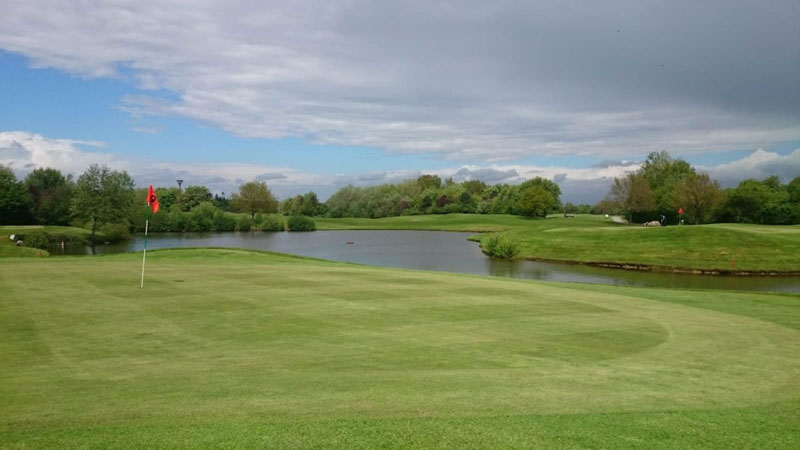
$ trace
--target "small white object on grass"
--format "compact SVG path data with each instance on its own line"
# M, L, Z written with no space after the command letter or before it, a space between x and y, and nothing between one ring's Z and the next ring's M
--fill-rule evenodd
M608 218L610 216L607 214L605 214L605 218Z

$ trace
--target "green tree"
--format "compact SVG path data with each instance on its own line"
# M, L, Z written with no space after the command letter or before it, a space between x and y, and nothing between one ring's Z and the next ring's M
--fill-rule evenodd
M534 186L540 187L551 194L554 199L552 209L557 208L560 204L560 199L561 191L559 185L555 182L551 180L540 177L536 177L521 183L518 187L518 191L521 192L529 187Z
M131 209L134 198L134 184L133 180L126 171L111 171L106 165L100 166L93 164L78 178L75 188L72 204L73 215L78 218L91 221L92 240L94 241L98 222L113 223L118 223L123 220L127 212Z
M183 211L190 211L201 203L213 201L213 196L207 187L199 185L194 185L192 186L188 186L180 195L180 206Z
M515 205L515 209L518 214L528 217L545 217L549 211L557 205L556 201L552 193L540 185L533 184L526 187L521 191Z
M425 174L418 177L416 182L420 188L420 191L423 191L427 189L431 189L435 190L441 188L442 184L441 178L437 175Z
M757 223L761 222L759 215L759 211L766 205L783 203L788 201L789 193L785 191L775 190L768 184L754 179L748 179L741 181L737 187L728 191L726 206L729 215L737 222L746 222Z
M23 183L19 182L10 167L0 164L0 224L27 224L31 222L32 218L31 210L33 206L30 196Z
M800 204L800 176L793 178L787 185L787 190L789 194L789 201L793 203Z
M65 225L70 222L70 207L72 192L71 176L65 177L58 169L48 168L39 168L29 173L25 180L25 184L33 202L33 214L36 222L42 224Z
M672 158L667 151L650 153L639 171L647 180L653 195L655 205L652 210L674 219L677 214L678 206L675 201L675 195L677 187L685 177L694 172L692 166L684 160Z
M232 209L237 212L246 212L251 214L251 219L254 220L256 212L267 213L272 213L277 211L278 203L264 181L251 181L240 186L238 193L232 195L231 202Z
M695 173L693 172L684 177L677 187L675 198L678 205L684 209L687 216L694 219L695 224L710 222L716 212L722 205L724 201L724 197L717 181L711 180L707 172Z

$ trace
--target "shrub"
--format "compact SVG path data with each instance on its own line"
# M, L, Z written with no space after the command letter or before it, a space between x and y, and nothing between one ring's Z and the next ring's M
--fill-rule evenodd
M235 218L221 210L217 210L214 214L213 218L214 226L214 231L234 231L237 226L237 222Z
M261 228L262 231L284 231L285 225L282 218L276 215L268 215L263 217Z
M288 231L312 231L316 230L316 226L314 221L310 218L305 216L291 216L288 220Z
M259 212L255 214L255 219L254 221L256 225L260 225L264 223L264 219L265 217L263 213Z
M237 231L251 231L254 227L254 223L250 216L241 216L238 220L236 226Z
M46 250L52 243L51 236L47 233L43 231L31 231L30 233L26 233L23 237L24 242L24 246Z
M105 241L113 242L130 239L131 237L129 230L129 227L123 224L105 224L99 227L100 234L102 234Z
M482 249L484 253L492 257L507 259L514 258L519 252L519 245L517 242L503 236L491 235L483 242Z

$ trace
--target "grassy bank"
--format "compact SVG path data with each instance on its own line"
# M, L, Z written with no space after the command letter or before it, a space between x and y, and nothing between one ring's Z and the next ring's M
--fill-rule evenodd
M48 256L50 254L46 251L31 247L17 247L15 243L9 239L9 235L23 235L35 232L44 232L56 236L61 236L69 242L80 243L89 242L91 237L91 231L80 228L60 226L24 225L9 225L5 226L0 226L0 257ZM102 235L98 233L98 238L103 239Z
M385 269L234 250L174 250L149 253L145 290L138 288L140 260L136 254L49 259L7 258L0 261L0 447L7 448L276 448L512 448L797 448L800 437L800 296L563 285L452 274Z
M800 271L800 226L774 226L735 224L717 224L694 226L672 226L651 228L618 224L603 216L579 215L572 218L554 215L544 219L527 219L515 216L450 214L452 215L406 216L381 219L316 219L318 229L404 229L489 232L500 231L520 243L520 258L589 263L611 263L653 266L657 268L720 270L731 270L733 258L735 269L743 271ZM484 234L476 237L480 240L488 237Z

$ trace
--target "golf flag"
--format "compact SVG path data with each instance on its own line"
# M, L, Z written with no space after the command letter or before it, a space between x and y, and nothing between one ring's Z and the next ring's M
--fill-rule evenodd
M149 224L150 210L155 214L159 210L159 205L158 200L152 185L149 185L149 190L147 198L147 203L150 209L147 212L145 228L143 248L143 255L140 288L143 288L145 268L146 257L147 241L147 237Z
M149 191L147 199L147 202L153 213L157 213L159 209L159 203L156 195L152 185L149 185Z
M683 213L683 208L681 208L683 207L679 208L678 213L682 215Z

